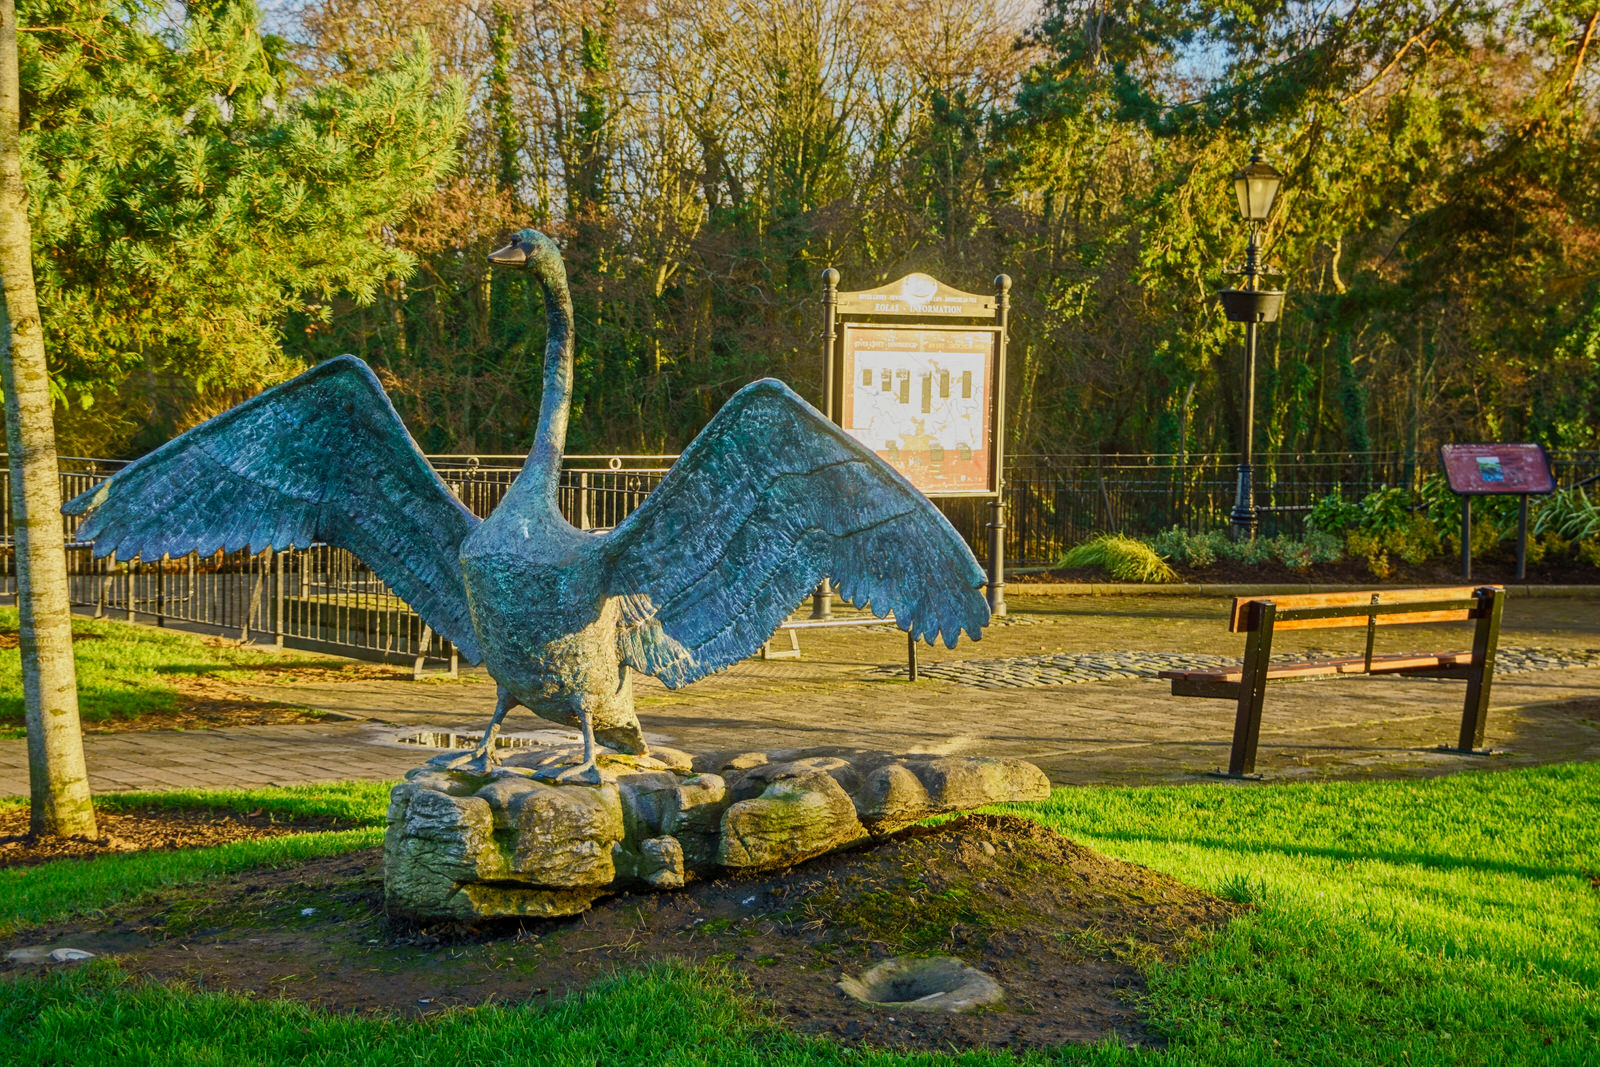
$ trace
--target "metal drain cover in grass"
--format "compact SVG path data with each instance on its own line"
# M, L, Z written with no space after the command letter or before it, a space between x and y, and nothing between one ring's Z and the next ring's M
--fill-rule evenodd
M857 978L846 977L836 984L850 997L869 1005L896 1009L962 1012L997 1003L1003 999L1003 989L992 977L952 957L928 957L924 958L894 958L875 965Z

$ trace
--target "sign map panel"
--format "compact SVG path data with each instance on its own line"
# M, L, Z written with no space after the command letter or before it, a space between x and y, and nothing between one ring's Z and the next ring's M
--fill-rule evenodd
M1526 443L1502 444L1449 444L1441 446L1440 453L1448 484L1453 492L1482 495L1505 494L1540 494L1553 492L1555 485L1548 457L1540 445Z
M909 328L845 325L842 349L842 428L880 456L926 495L976 495L995 492L992 458L994 420L993 397L998 332L980 328Z

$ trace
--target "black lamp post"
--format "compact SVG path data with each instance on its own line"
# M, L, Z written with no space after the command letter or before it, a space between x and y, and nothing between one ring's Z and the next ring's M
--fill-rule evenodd
M1232 535L1237 540L1254 536L1256 522L1252 475L1257 333L1258 323L1277 321L1285 294L1281 289L1263 288L1259 285L1262 273L1259 257L1261 225L1268 217L1282 180L1282 174L1263 161L1259 152L1255 152L1247 166L1235 172L1233 178L1241 215L1251 226L1244 271L1244 288L1219 290L1218 294L1228 320L1245 323L1246 332L1246 369L1242 455L1237 471L1236 498L1230 517Z

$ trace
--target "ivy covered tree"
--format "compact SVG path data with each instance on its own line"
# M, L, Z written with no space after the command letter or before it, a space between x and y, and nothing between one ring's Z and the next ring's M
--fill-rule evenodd
M366 304L385 281L408 275L414 259L392 241L392 228L440 185L453 169L465 102L455 81L434 79L432 56L420 36L361 81L315 83L287 60L282 41L262 33L260 12L250 0L210 0L178 9L154 0L21 0L22 149L32 217L34 257L63 439L76 450L114 453L148 445L299 368L283 351L280 331L293 312L303 331L322 328L336 294ZM141 389L123 388L137 374Z

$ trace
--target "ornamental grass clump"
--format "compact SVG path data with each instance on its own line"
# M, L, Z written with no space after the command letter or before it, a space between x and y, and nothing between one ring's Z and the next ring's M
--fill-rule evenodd
M1178 576L1171 566L1147 544L1136 539L1107 533L1070 549L1061 559L1060 566L1069 568L1084 567L1099 567L1119 581L1146 583L1164 583L1176 581Z

